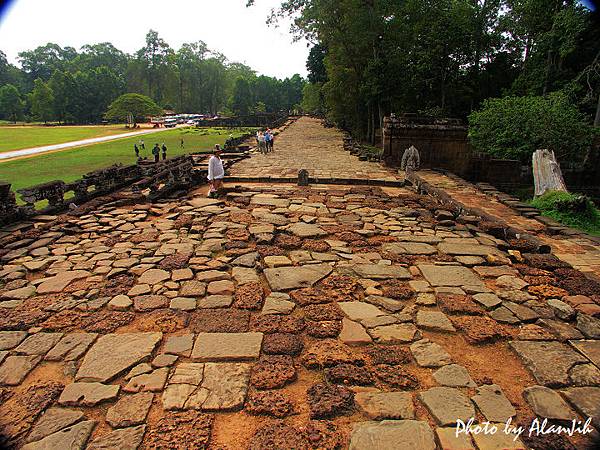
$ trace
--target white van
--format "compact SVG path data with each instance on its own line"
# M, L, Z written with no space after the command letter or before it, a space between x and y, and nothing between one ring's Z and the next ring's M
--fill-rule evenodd
M164 127L167 128L171 128L176 126L177 124L177 119L173 117L174 118L165 118L164 123Z

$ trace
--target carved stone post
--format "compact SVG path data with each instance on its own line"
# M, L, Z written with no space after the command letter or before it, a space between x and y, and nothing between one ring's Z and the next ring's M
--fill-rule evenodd
M410 171L418 171L420 167L420 156L418 151L415 147L411 145L408 149L406 149L403 155L401 162L401 170Z
M546 149L540 149L533 153L532 160L535 191L535 197L543 195L546 191L559 191L568 192L564 181L560 167L555 157L554 152Z
M297 182L298 186L308 186L309 184L309 174L307 170L305 169L300 169L298 173L298 180Z

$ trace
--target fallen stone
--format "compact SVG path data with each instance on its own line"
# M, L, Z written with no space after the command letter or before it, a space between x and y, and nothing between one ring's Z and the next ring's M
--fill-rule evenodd
M284 293L279 293L275 292L270 294L265 300L263 308L261 314L265 315L274 314L290 314L295 307L295 303L289 300L290 296Z
M249 360L258 359L261 348L263 337L263 333L248 332L250 333L198 333L195 344L191 355L192 359L199 361L216 361L239 360Z
M176 355L184 357L190 357L193 345L194 335L192 334L185 334L187 335L175 336L169 336L166 340L163 350L164 353Z
M44 413L33 428L31 432L27 437L27 442L33 442L38 441L52 434L72 425L81 420L85 415L80 411L57 407L52 407Z
M107 410L106 421L114 428L118 428L127 427L144 423L149 410L152 404L153 396L152 392L143 392L137 394L124 396L114 405Z
M368 418L376 420L393 419L415 419L415 410L411 394L404 392L360 392L355 395L355 402L359 408Z
M138 280L138 283L141 284L155 285L170 279L170 273L164 270L160 269L149 269L142 273L142 274Z
M494 450L526 450L527 448L519 438L510 433L505 433L501 431L503 425L501 424L499 431L493 434L488 434L482 433L476 434L472 434L472 438L479 449Z
M19 354L32 355L45 355L50 349L56 345L63 335L62 333L49 333L41 332L28 336L14 351Z
M21 448L25 450L38 450L61 449L83 450L96 424L92 419L88 421L84 421L58 431L38 441L27 444Z
M206 284L202 282L195 280L190 280L184 282L179 292L179 296L184 297L201 297L205 295L206 291Z
M265 269L264 273L272 291L281 291L306 287L310 287L315 283L330 274L332 270L331 266L327 264L315 264L296 267L291 267L271 268Z
M123 311L127 310L129 308L133 305L133 302L128 295L117 295L111 299L108 303L108 308L112 310Z
M106 382L143 360L148 358L162 337L162 333L124 333L120 334L108 334L100 337L87 353L75 378L78 381L91 381Z
M523 390L523 397L531 407L536 416L548 419L570 421L577 417L572 410L559 394L555 391L544 386L531 386Z
M594 339L600 339L600 319L595 318L586 314L578 313L576 326L587 338Z
M569 342L572 346L591 361L598 367L600 368L600 341L596 340L574 340Z
M448 428L439 427L435 430L442 449L447 450L476 450L469 436L464 434L456 435L456 427Z
M484 385L478 388L477 389L477 393L471 398L488 421L493 422L505 422L516 415L516 410L505 396L500 387L500 386L492 384L493 385Z
M467 423L469 418L475 417L475 411L471 402L468 398L457 389L448 387L434 387L419 394L419 398L427 408L438 423L443 426L448 425L456 425L458 418Z
M317 225L298 222L289 226L287 230L288 231L297 236L304 238L318 237L328 235L325 231Z
M27 331L0 331L0 350L9 350L15 347L21 343L27 336Z
M391 344L396 343L407 343L419 338L420 334L416 327L411 323L401 323L399 324L395 324L376 327L369 330L369 333L376 342L381 343L387 343Z
M591 417L593 423L596 427L600 427L600 387L571 387L561 391L571 405L585 418Z
M437 253L437 249L434 247L426 243L408 242L395 242L382 245L382 250L385 252L389 252L395 254L425 255L431 255Z
M198 392L199 398L190 395L185 407L194 408L200 405L203 411L219 411L236 410L243 406L246 396L250 377L251 365L243 363L205 363L204 376L201 386L202 390Z
M368 344L372 342L371 338L364 328L358 323L344 318L342 321L342 329L338 337L343 342L348 345L363 345Z
M411 276L407 269L401 266L391 266L379 264L355 264L347 267L355 274L361 278L376 279L410 279Z
M197 306L202 309L221 308L226 308L230 306L233 302L233 295L210 295L198 300Z
M89 383L76 382L66 386L61 394L59 398L58 403L62 405L73 406L94 406L100 403L116 399L120 388L118 385L107 385L95 382Z
M361 422L354 425L350 438L349 450L364 450L368 449L387 450L397 450L400 442L403 448L414 450L432 450L436 449L436 445L433 433L426 421L407 420L393 421L385 420L381 422Z
M187 311L191 311L196 309L196 304L197 302L195 298L177 297L170 300L169 308L178 310Z
M169 303L168 298L162 295L145 295L141 296L134 297L134 310L138 312L145 312L168 307Z
M337 304L342 310L351 320L356 321L360 321L386 315L387 314L375 306L369 303L357 301L350 302L341 302Z
M492 293L480 293L473 295L473 299L487 309L492 309L496 307L501 304L501 300L498 296Z
M164 368L160 368L148 373L142 374L131 378L128 383L123 389L126 392L159 392L163 390L169 374L169 367Z

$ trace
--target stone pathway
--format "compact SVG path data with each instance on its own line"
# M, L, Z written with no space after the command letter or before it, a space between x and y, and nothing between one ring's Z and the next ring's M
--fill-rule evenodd
M399 179L397 172L382 165L360 160L356 157L343 150L343 133L334 128L324 128L319 120L307 117L301 117L282 134L275 138L274 152L263 155L257 153L251 158L236 164L231 171L231 176L242 177L288 177L297 178L299 170L304 169L308 170L310 177L321 178L330 178L395 180Z
M429 171L419 171L418 176L435 187L441 188L455 200L470 207L476 208L503 222L508 223L513 227L528 233L536 234L542 241L551 246L554 254L567 263L581 271L595 275L600 281L600 247L594 242L584 237L570 236L551 236L545 233L546 226L536 220L524 217L492 196L487 194L468 183L460 183L455 180L440 173Z
M37 222L34 229L16 227L1 242L0 263L0 447L37 449L112 448L315 449L592 448L597 437L531 436L455 434L456 419L521 424L528 427L535 416L562 421L592 417L594 429L600 425L600 319L582 305L598 305L599 286L551 255L509 254L516 247L479 229L477 221L456 222L433 198L402 188L243 184L221 200L206 199L201 189L186 197L150 205L101 206L87 214ZM388 171L342 152L339 132L322 128L313 119L302 119L280 136L265 172L297 160L298 167L315 157L318 148L332 149L341 169L387 176ZM313 135L313 150L301 155L298 136ZM244 162L238 173L248 173L264 156L258 155ZM344 176L331 165L318 176Z

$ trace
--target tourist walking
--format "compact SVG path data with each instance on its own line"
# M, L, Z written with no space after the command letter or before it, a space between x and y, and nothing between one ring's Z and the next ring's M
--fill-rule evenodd
M167 150L167 148L164 142L162 144L162 159L165 160L166 160Z
M145 146L144 141L142 138L140 141L140 148L143 150L145 150Z
M158 163L160 158L160 148L157 142L152 150L152 154L154 155L154 159L155 163Z
M259 150L263 155L266 154L266 142L264 133L261 131L258 132L258 138L257 136L258 142Z
M214 149L213 154L209 160L208 167L208 174L207 176L210 186L208 194L208 197L214 198L218 196L218 193L222 186L222 181L224 176L224 172L223 163L220 157L222 152L220 147L217 143Z
M137 159L139 159L140 155L139 149L137 145L137 144L134 143L134 148L135 154Z
M184 139L185 138L181 137L180 142L180 146L183 150L185 148L184 145Z

